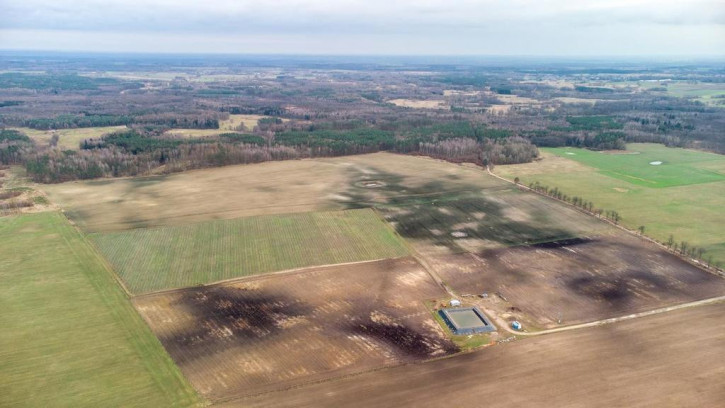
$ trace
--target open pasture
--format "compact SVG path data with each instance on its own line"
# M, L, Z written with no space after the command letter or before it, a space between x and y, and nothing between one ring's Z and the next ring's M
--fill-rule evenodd
M227 120L221 121L219 126L220 130L229 131L238 131L240 126L243 125L245 131L250 132L258 125L260 119L271 118L270 116L247 114L231 114ZM283 121L287 121L289 119L280 119Z
M277 390L402 363L420 361L457 352L422 302L427 299L445 296L444 292L413 259L404 258L359 264L315 268L290 274L254 278L225 284L134 297L135 305L187 377L202 394L213 401Z
M35 214L0 217L0 301L2 308L0 319L0 407L38 407L61 406L84 407L113 406L192 406L199 402L199 398L139 316L97 254L59 212L46 212Z
M489 298L477 300L482 308L494 311L496 316L504 319L522 321L529 328L549 328L610 318L706 298L725 295L725 279L697 268L652 244L622 231L612 229L608 233L574 239L508 248L491 249L475 254L441 256L428 261L438 273L457 293L477 295L485 292L490 294Z
M642 225L646 228L645 234L665 243L671 234L678 244L683 241L705 250L705 259L712 255L713 262L725 262L725 234L723 230L722 208L725 208L725 180L695 184L681 184L664 188L659 188L648 183L634 183L598 170L581 160L577 161L580 151L601 160L632 160L640 154L626 154L614 155L584 151L577 149L565 149L560 157L549 151L542 152L542 160L533 163L496 167L495 172L510 179L519 177L524 185L537 182L550 187L557 187L566 194L583 198L594 203L595 207L618 211L622 218L621 223L634 230ZM633 144L628 147L633 152L639 152L644 148L649 150L652 156L677 162L680 155L684 156L684 165L716 175L725 174L725 158L712 154L657 146ZM567 151L576 155L566 155Z
M476 167L452 164L428 158L396 155L387 152L365 155L334 158L285 161L198 170L164 176L74 182L42 186L53 202L58 203L75 223L88 232L113 231L134 228L168 225L181 225L193 222L258 215L356 208L387 202L392 197L433 195L466 189L482 189L506 185Z
M693 81L653 81L651 82L639 82L639 86L645 89L658 88L658 89L665 88L668 95L685 98L693 98L707 105L725 107L725 85L716 82L712 83Z
M191 286L245 276L310 266L362 261L405 256L407 252L405 245L385 223L369 208L345 211L250 217L206 222L187 225L91 234L90 238L114 267L131 292L138 293Z
M674 96L689 98L694 98L707 105L721 107L725 107L725 87L722 83L684 82L676 82L667 85L667 93Z
M444 100L425 100L403 99L393 99L388 101L388 102L397 106L409 108L422 109L446 109L447 106Z
M680 310L604 326L563 332L499 345L479 351L421 364L393 368L229 402L224 407L381 407L502 406L582 408L645 407L720 406L725 398L725 390L721 380L725 374L722 357L725 353L722 328L725 324L725 303Z
M219 135L219 134L233 132L251 132L257 125L260 119L267 118L270 116L246 114L231 114L227 120L220 120L218 129L198 129L180 128L170 129L164 133L174 135L191 138L194 137L203 137ZM285 121L289 119L281 119Z
M162 134L171 137L194 138L198 138L216 136L225 132L218 129L209 128L205 129L183 128L175 128L167 130Z
M575 148L550 148L544 150L555 155L567 158L595 168L605 175L625 181L629 183L654 188L659 188L721 181L725 181L725 156L716 154L683 149L671 148L655 144L629 144L627 151L617 152L599 152Z
M62 150L79 150L80 144L84 139L99 138L106 134L124 130L127 126L109 126L107 127L95 127L68 129L48 130L39 130L28 128L12 128L25 134L33 140L37 145L49 145L51 139L54 134L58 134L58 148Z

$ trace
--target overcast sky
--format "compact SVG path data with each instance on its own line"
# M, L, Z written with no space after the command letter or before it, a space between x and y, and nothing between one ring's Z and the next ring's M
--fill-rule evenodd
M725 0L342 0L336 1L310 0L0 0L0 49L125 52L272 53L290 54L399 55L520 55L565 56L725 56Z

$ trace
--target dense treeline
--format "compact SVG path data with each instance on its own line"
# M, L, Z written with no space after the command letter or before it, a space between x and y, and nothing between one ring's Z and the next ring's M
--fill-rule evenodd
M626 147L625 139L626 135L622 132L605 132L599 133L593 136L589 135L582 136L568 137L566 143L567 146L580 147L588 148L592 150L624 150Z
M254 134L223 133L215 137L184 138L167 136L157 129L147 130L138 127L82 141L78 152L52 149L25 155L25 162L28 174L36 181L49 183L101 177L132 176L154 172L171 172L197 168L309 157L324 157L387 151L428 155L452 161L468 161L485 165L528 162L539 155L536 147L523 137L507 136L509 133L461 122L425 126L418 136L411 137L412 128L408 126L401 132L377 129L360 122L329 123L290 130L282 126L279 132L270 131L268 127L257 127ZM267 120L268 125L281 126L281 120ZM452 138L453 134L467 137Z
M626 142L631 141L624 132L578 133L547 132L531 132L527 134L529 140L535 145L541 147L560 147L565 146L587 148L593 150L622 150L626 148Z
M24 103L21 101L13 100L9 100L7 101L0 101L0 108L4 107L17 106L21 105Z
M67 91L90 90L95 90L104 85L122 85L128 88L133 88L143 86L140 84L126 81L122 81L112 78L94 78L72 74L35 74L13 73L0 73L0 88L21 88L39 90L60 90Z
M327 129L308 131L293 131L283 132L275 135L274 140L281 145L311 148L313 155L328 156L359 154L393 149L395 142L395 138L392 132L368 128L360 128L349 130L331 130Z
M611 116L570 116L565 118L568 126L552 126L547 130L539 130L522 133L529 138L533 144L543 147L559 147L566 146L586 148L594 150L622 150L626 148L627 133L623 132L624 125L618 122Z
M163 126L171 128L209 129L218 129L220 114L212 112L189 114L171 113L146 114L135 116L132 122L136 124Z
M137 154L162 149L171 149L176 147L183 143L192 143L196 141L170 138L152 137L142 134L135 130L127 130L129 131L117 132L106 135L99 139L87 139L82 142L80 147L85 150L94 149L101 149L116 146L131 154Z
M576 85L575 90L579 92L592 93L605 93L609 94L614 93L614 89L613 88L601 87L581 86L577 86Z
M500 139L512 136L513 132L505 129L493 129L488 127L484 124L476 124L469 121L456 120L452 121L421 126L411 123L404 128L399 129L399 133L408 138L416 139L422 141L436 141L449 139L468 138L474 139L480 142L486 139Z
M31 139L26 135L17 130L5 129L0 129L0 142L23 142L30 143Z
M530 162L539 155L538 149L528 140L523 138L514 136L509 138L492 140L488 139L484 141L482 148L481 161L481 165L502 164L513 164Z
M470 162L482 165L511 164L530 162L538 156L538 149L529 140L516 136L503 139L486 139L481 142L473 139L447 139L433 143L420 143L419 152L425 155L457 162Z
M22 164L24 156L32 149L32 141L24 134L14 130L2 129L0 131L0 164L8 165L9 164Z
M7 120L8 123L40 130L63 129L116 126L136 124L145 125L153 125L176 128L217 129L219 125L218 115L189 115L166 113L165 114L123 115L99 115L95 114L65 115L60 115L53 118L36 118L15 120L11 119Z
M31 156L26 161L26 170L34 182L55 183L79 179L144 175L154 173L168 173L200 168L239 164L259 163L264 161L293 159L311 156L307 150L281 146L261 146L215 142L202 144L184 144L170 150L163 149L137 154L130 153L121 148L113 146L91 150L71 151L60 151L56 150Z
M122 115L60 115L54 118L35 118L22 121L18 125L40 130L63 129L91 127L118 126L127 125L133 123L133 117Z
M570 116L565 119L569 124L571 130L579 130L592 131L610 129L622 129L624 124L618 123L612 116L580 116L574 117Z
M218 136L223 140L229 142L235 142L245 144L257 145L260 146L265 145L269 142L262 137L257 135L246 134L240 133L223 133Z

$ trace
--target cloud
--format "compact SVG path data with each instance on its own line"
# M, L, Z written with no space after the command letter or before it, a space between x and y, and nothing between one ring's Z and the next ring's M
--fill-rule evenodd
M32 40L36 47L57 43L61 35L74 39L65 49L81 43L95 44L103 37L109 43L124 47L129 43L144 49L155 42L160 49L185 48L201 40L214 42L199 49L229 50L258 48L253 42L264 43L270 52L298 49L303 53L323 53L347 46L350 53L381 50L435 54L455 52L466 53L498 52L503 54L520 53L527 54L589 52L625 53L635 46L645 53L705 51L710 54L722 55L725 45L722 35L725 24L725 7L722 0L362 0L331 1L327 0L280 0L264 2L256 0L5 0L0 0L0 31L0 48L19 48L19 43L10 43L11 38L24 44ZM33 33L29 39L19 38L18 32ZM116 39L129 38L127 43ZM83 33L94 38L84 38Z
M481 26L500 26L514 24L539 24L550 22L572 25L613 24L624 22L636 24L656 23L661 24L725 24L725 8L722 1L708 0L675 1L669 0L589 0L575 1L553 0L364 0L333 1L311 0L280 0L265 2L254 0L176 1L161 0L2 0L0 11L4 17L0 22L1 28L51 29L109 31L126 30L197 32L357 32L362 33L374 28L383 32L397 32L416 29L474 29Z

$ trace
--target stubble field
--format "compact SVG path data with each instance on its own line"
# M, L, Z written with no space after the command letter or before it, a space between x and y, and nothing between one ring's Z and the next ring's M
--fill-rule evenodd
M327 159L316 159L273 162L199 170L166 176L131 178L74 182L42 186L52 200L62 206L73 221L87 232L102 232L165 225L181 225L194 222L258 215L333 210L366 207L387 201L392 197L416 196L438 194L466 189L481 189L505 185L478 168L455 165L431 159L382 153ZM377 187L371 183L376 181L387 188Z

